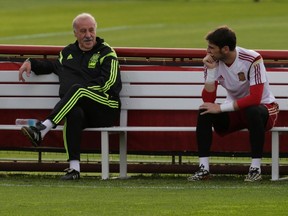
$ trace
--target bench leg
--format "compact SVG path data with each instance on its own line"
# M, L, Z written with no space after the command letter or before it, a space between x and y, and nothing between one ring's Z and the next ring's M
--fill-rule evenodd
M120 141L119 145L120 159L120 178L127 178L127 134L126 132L122 132L121 134L120 132Z
M101 134L101 155L102 175L102 179L104 180L109 179L109 133L106 131L102 131Z
M273 131L272 134L272 162L271 171L272 179L270 180L279 180L279 132L277 131Z

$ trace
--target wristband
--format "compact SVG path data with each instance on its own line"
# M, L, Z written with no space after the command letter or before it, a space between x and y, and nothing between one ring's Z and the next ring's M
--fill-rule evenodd
M216 68L212 68L214 69L207 69L207 73L206 80L205 82L210 83L214 83L216 80Z
M230 102L228 103L224 103L220 105L220 108L221 112L230 112L235 110L234 106L234 102Z

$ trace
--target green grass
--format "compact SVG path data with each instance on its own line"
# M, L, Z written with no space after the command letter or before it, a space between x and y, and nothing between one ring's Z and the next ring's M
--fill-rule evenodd
M26 44L49 45L65 45L75 40L71 30L71 21L77 14L85 11L93 14L98 22L98 35L104 37L113 47L153 47L206 48L204 37L207 32L220 25L227 24L235 30L238 36L238 45L255 49L288 49L288 45L286 41L288 37L288 1L282 0L261 0L257 4L252 0L155 0L120 0L116 1L110 0L85 0L81 1L75 0L51 0L47 1L41 0L0 0L1 7L0 12L0 23L1 27L0 44Z
M275 215L279 216L283 215L287 215L288 205L287 195L288 191L288 181L273 182L269 181L267 176L261 183L245 183L242 176L218 176L209 181L201 182L187 182L185 175L132 176L129 180L111 180L105 181L99 180L99 177L84 176L80 181L74 182L62 182L58 180L59 175L44 175L2 174L0 177L0 188L1 194L0 198L1 216L12 215L83 215L177 215L222 215L220 216L255 215L268 216Z

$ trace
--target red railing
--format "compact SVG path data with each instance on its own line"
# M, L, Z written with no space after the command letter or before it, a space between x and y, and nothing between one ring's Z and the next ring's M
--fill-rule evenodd
M132 48L124 47L114 47L119 57L144 57L148 58L152 57L167 58L203 58L206 53L206 49L174 48L153 48L131 47ZM58 55L63 46L56 46L18 45L0 45L0 54L25 56L23 55L41 55L45 56L50 55ZM260 53L265 60L288 60L288 50L255 50Z

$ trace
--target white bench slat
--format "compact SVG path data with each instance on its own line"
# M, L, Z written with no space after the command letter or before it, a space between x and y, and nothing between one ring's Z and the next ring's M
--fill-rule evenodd
M197 110L203 102L201 98L132 98L124 97L121 98L122 104L122 110ZM53 109L56 104L59 100L59 97L50 98L46 97L33 97L35 98L27 97L19 97L7 98L3 97L5 98L0 98L0 109ZM287 99L278 99L277 101L281 110L288 110L288 103ZM221 103L225 99L218 99L217 102ZM21 106L18 104L21 103Z
M288 103L287 99L277 99L277 102L279 106L280 112L283 111L287 111L288 109Z
M270 88L276 98L283 97L287 98L288 96L288 83L286 86L286 84L284 85L270 85Z
M203 86L199 85L200 86L194 85L180 85L182 86L176 85L146 85L142 84L138 85L132 85L124 84L121 92L121 96L152 96L157 97L162 96L169 97L175 97L179 96L186 97L197 96L201 95L202 90Z
M180 85L182 86L176 85L132 85L124 84L121 92L119 96L141 96L139 97L146 96L167 96L171 97L180 96L184 97L199 96L201 93L203 86L199 85L200 86L192 85ZM1 96L26 96L24 97L31 96L59 96L59 84L23 84L19 83L21 84L17 84L17 88L15 88L15 84L0 84L0 88ZM225 96L225 91L222 91L222 96Z
M58 97L52 98L43 98L36 97L32 98L26 97L28 98L21 97L20 99L19 97L7 98L3 97L5 98L0 98L0 109L53 109L55 105L59 100L59 98ZM21 104L21 106L18 105Z
M282 84L287 84L288 76L288 72L280 72L272 71L268 71L267 74L269 81L269 83Z
M203 69L199 68L199 71L159 71L155 73L155 70L154 72L148 71L122 71L121 77L124 84L125 83L133 82L146 83L144 82L153 83L203 83L204 81ZM269 81L269 83L274 84L286 84L285 80L288 80L288 73L286 72L268 71L267 74ZM147 76L150 72L151 76Z
M202 99L190 98L122 98L122 109L125 110L193 110L198 109L200 103L202 103ZM37 97L31 98L32 97L23 98L16 97L14 98L0 98L0 109L52 109L59 100L59 98L43 98ZM20 108L19 103L22 103Z
M122 109L141 110L198 110L199 107L203 102L201 98L122 98ZM281 110L285 111L288 110L288 103L287 99L278 99L277 101ZM217 99L215 102L220 103L224 101L224 99Z
M21 84L17 84L17 88L15 88L15 84L0 84L0 88L1 96L41 96L59 96L59 84L23 84L19 83Z
M143 84L132 85L124 84L121 92L121 96L169 96L196 97L200 97L203 89L203 84L194 84L186 85L188 84L178 85L165 85L157 84L153 85ZM283 97L287 97L288 95L288 84L286 85L271 85L270 88L276 98ZM226 97L227 94L225 89L221 86L218 86L217 92L217 96L220 97Z
M121 76L122 81L123 83L128 82L128 83L132 82L145 83L203 83L204 79L203 71L202 73L200 69L199 68L199 72L189 71L158 71L157 73L149 71L122 71Z
M146 85L142 84L138 85L132 85L124 84L121 92L120 96L124 97L131 96L137 96L142 97L147 96L162 97L160 96L171 97L200 97L203 87L203 85L167 85ZM0 84L0 88L1 96L37 96L58 96L59 84L23 84L21 83L16 86L22 88L15 88L15 84ZM272 85L271 88L272 91L276 97L287 97L288 93L288 86L278 85ZM226 93L225 89L219 86L217 92L218 97L225 97Z
M23 76L27 83L28 82L59 82L58 76L54 74L42 75L37 76L32 72L30 76L31 77L27 77L25 72L23 75ZM18 71L2 71L1 69L0 74L1 72L1 78L0 82L17 82L19 78L18 75Z
M120 95L123 96L140 96L138 97L150 96L159 97L157 96L168 97L200 97L203 89L203 84L196 85L194 84L169 85L155 84L154 85L142 84L133 85L133 84L127 85L129 84L124 84ZM221 86L219 86L217 90L217 95L220 97L226 97L226 90Z
M123 98L121 99L122 103L122 109L135 110L196 110L198 109L200 104L203 103L201 98Z
M178 83L188 82L203 83L204 78L203 73L199 68L199 72L189 71L180 72L178 71L164 71L156 73L149 71L122 71L121 78L123 83L138 82L143 83L147 82L152 83L165 83L169 82ZM29 78L24 72L24 76L26 82L43 82L44 79L46 83L47 82L58 82L59 80L56 74L43 75L37 76L32 72ZM0 82L18 82L18 71L1 71L1 77L3 77ZM147 76L147 72L151 74L151 76Z
M203 87L203 84L194 84L186 85L188 84L178 85L169 85L153 84L155 85L142 84L132 85L124 84L121 92L121 96L178 96L197 97L201 96L202 91ZM271 85L270 88L276 98L281 97L287 97L288 95L288 84L286 85ZM217 92L217 96L220 97L226 97L227 94L225 89L221 86L218 86Z
M198 71L158 71L157 73L149 71L127 71L123 70L121 74L122 82L125 83L136 82L143 83L147 82L152 83L166 83L170 82L177 83L177 82L181 83L185 82L192 83L204 83L203 71L200 67ZM56 74L43 75L37 76L32 72L30 77L26 77L24 73L24 77L27 82L43 82L45 79L45 82L58 82L58 78ZM276 83L280 84L283 83L285 84L288 79L288 73L286 72L268 71L267 74L270 83ZM0 82L18 82L18 71L10 71L0 70L1 78ZM151 76L147 76L147 72L151 74Z

